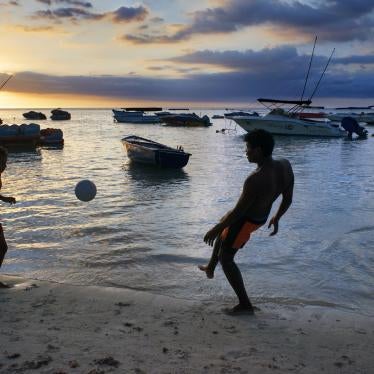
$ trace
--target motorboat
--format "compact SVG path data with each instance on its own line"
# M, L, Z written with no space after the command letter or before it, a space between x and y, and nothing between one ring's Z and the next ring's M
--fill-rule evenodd
M347 133L340 127L340 123L334 123L322 117L322 114L315 115L308 113L312 103L312 99L316 92L334 53L334 48L320 77L308 100L303 100L312 63L317 37L316 37L303 89L299 100L286 100L259 98L258 101L270 111L263 116L248 115L250 116L234 116L230 118L246 131L249 132L255 129L262 129L274 134L287 135L317 136L322 137L344 137Z
M245 116L235 116L230 118L246 131L249 132L255 129L263 129L273 134L284 135L320 136L327 137L344 137L346 133L340 126L325 119L320 120L302 119L299 117L298 113L302 112L304 107L310 105L311 100L281 100L260 98L258 101L269 109L271 109L269 113L263 116L257 116L253 115ZM279 106L288 105L293 106L287 111Z
M191 154L184 152L183 148L180 146L175 149L157 142L134 135L130 135L122 139L122 143L126 150L128 156L131 161L146 164L157 166L163 168L182 168L187 165L189 158Z
M71 119L71 115L69 112L62 110L59 108L58 108L51 111L52 115L50 118L52 119L50 120L69 120Z
M332 121L336 121L341 122L343 118L348 117L354 118L357 122L361 122L366 123L372 125L374 125L374 112L365 112L357 113L342 112L338 113L329 113L327 116L328 119Z
M212 125L208 116L206 115L201 117L194 113L190 114L176 114L166 115L161 117L161 121L167 126L188 127L207 127Z
M23 113L23 117L29 120L43 120L47 119L46 115L41 112L32 111L28 111L30 112Z
M120 110L112 109L113 115L115 121L121 123L132 123L141 124L160 123L160 119L158 116L154 115L145 115L143 110L134 110L124 109Z

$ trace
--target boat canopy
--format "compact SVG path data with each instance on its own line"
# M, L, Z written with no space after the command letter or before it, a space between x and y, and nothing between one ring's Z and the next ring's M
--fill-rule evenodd
M281 104L285 104L302 105L308 105L308 106L313 102L310 100L283 100L273 99L259 98L258 101L262 103L268 103Z
M149 111L155 112L158 111L162 111L162 108L158 107L131 107L127 108L121 108L127 111L142 111L140 112Z
M283 100L275 99L259 98L258 101L270 110L274 109L279 108L285 105L292 105L292 107L287 112L292 113L302 111L312 103L312 101L310 100Z

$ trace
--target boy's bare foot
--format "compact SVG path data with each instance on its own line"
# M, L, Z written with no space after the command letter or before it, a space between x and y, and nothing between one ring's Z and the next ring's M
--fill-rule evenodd
M11 288L11 286L3 283L1 281L0 283L0 289L4 288L2 289Z
M210 270L208 266L200 265L198 265L198 267L200 270L205 272L208 279L212 279L214 276L214 272Z
M240 304L239 304L231 308L227 308L223 309L223 312L228 315L232 316L241 315L254 315L256 310L257 311L260 310L256 307L248 306L244 306Z

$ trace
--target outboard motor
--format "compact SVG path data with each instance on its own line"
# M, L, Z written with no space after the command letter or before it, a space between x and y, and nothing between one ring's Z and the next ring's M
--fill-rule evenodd
M348 138L352 140L352 135L353 133L357 134L359 139L366 139L368 134L368 132L364 127L360 126L356 120L354 118L350 117L344 117L341 122L341 126L348 132Z

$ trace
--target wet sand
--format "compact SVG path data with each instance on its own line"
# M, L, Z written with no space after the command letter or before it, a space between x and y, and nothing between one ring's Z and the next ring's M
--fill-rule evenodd
M222 313L221 308L231 306L184 300L124 289L65 285L0 275L0 280L14 286L9 289L0 289L0 373L139 373L362 373L370 373L374 365L374 319L332 308L283 306L267 303L261 305L261 311L254 316L229 316Z

